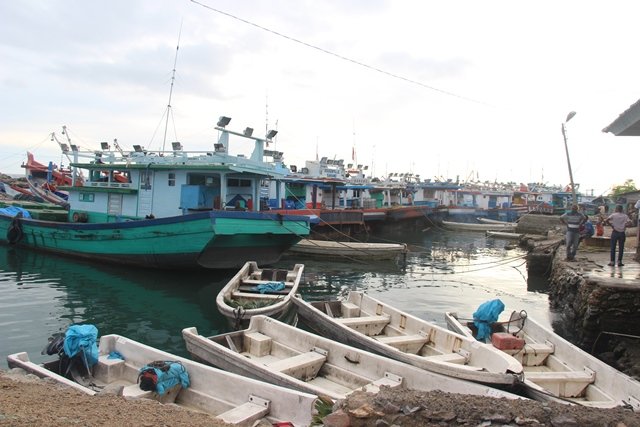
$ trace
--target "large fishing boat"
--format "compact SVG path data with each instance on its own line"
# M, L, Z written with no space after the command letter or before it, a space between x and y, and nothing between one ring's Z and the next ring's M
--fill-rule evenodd
M115 140L113 149L104 141L100 151L80 151L77 145L60 143L63 153L71 155L71 185L57 187L69 193L67 222L45 221L0 215L0 242L88 259L157 268L238 268L250 259L264 265L276 262L287 249L309 234L309 216L260 212L259 194L261 180L282 178L288 171L282 162L264 162L264 144L273 137L275 130L263 138L253 137L248 129L241 133L225 129L231 118L221 117L218 123L219 138L210 151L199 153L184 151L180 142L172 142L172 151L152 151L135 144L132 152L124 152ZM230 134L255 143L251 155L230 154L229 147ZM79 183L80 170L86 171L86 177Z

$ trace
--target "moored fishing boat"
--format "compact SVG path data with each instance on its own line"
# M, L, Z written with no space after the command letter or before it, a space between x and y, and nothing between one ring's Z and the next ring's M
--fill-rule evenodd
M137 145L132 152L117 151L80 152L76 146L61 145L62 149L73 154L71 185L57 187L70 195L67 222L43 221L0 215L0 242L86 259L157 268L239 268L249 259L265 265L276 262L287 249L309 233L310 218L306 216L273 214L260 211L259 192L261 180L284 176L286 172L283 164L263 162L263 148L268 138L257 138L226 130L227 121L216 128L220 131L219 141L211 151L192 155L184 151L179 143L173 143L174 151L150 152ZM248 138L256 144L251 157L229 154L229 134ZM81 168L87 171L87 178L78 185L78 172ZM81 162L87 156L90 160Z
M513 394L486 386L452 378L427 371L387 358L348 346L327 338L316 335L263 316L253 316L248 329L210 337L199 335L197 329L192 327L183 330L186 347L194 359L246 376L303 391L336 399L342 399L355 390L365 390L374 394L383 386L429 391L438 390L454 393L494 397L519 398Z
M96 362L85 375L86 385L79 384L67 378L59 371L60 361L56 359L41 365L31 362L27 353L19 353L8 356L7 361L10 368L21 368L42 378L49 378L91 395L99 393L116 393L129 398L145 398L178 405L188 409L207 413L231 425L249 426L264 418L270 423L291 423L296 426L310 426L316 396L258 381L220 370L148 346L118 335L101 336L99 344L99 355Z
M521 238L525 235L524 234L511 232L499 231L494 231L488 230L485 232L488 237L494 237L506 239L512 239L516 240Z
M502 351L520 361L524 368L524 381L530 396L538 400L554 400L594 407L608 408L618 406L630 406L636 411L640 410L640 383L572 344L526 315L526 312L513 312L510 318L505 321L488 324L492 335L488 340L497 344ZM448 326L451 330L475 339L478 329L475 325L473 319L460 319L456 313L446 312L445 317Z
M473 231L485 231L489 230L494 231L511 231L515 230L516 225L511 223L497 224L491 223L468 223L449 221L444 221L443 219L442 223L446 228L454 230Z
M219 312L226 317L233 330L247 327L251 318L256 315L266 315L288 323L295 324L296 314L291 298L297 293L304 269L304 264L297 264L290 270L263 268L259 268L256 262L249 261L235 274L218 294L216 298L216 302Z
M518 383L523 368L519 362L489 345L482 343L401 311L359 291L351 291L345 300L320 301L308 302L298 296L292 300L298 309L299 319L318 333L349 345L377 353L430 371L456 378L488 384L513 385Z
M477 217L477 219L480 223L491 224L496 224L509 226L514 227L518 226L516 222L509 222L492 219L489 218Z
M315 256L330 258L350 258L371 260L394 259L407 252L407 244L381 243L345 242L319 240L303 239L289 249L289 252L299 255Z

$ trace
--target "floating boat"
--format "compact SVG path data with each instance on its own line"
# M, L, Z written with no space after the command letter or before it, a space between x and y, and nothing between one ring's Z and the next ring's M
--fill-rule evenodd
M306 325L320 334L346 344L383 355L427 370L452 377L486 384L503 385L517 384L523 367L518 361L489 345L450 331L444 328L401 311L358 291L351 291L345 300L307 302L298 296L292 300L298 309L298 317Z
M264 316L253 316L248 329L210 337L199 335L196 328L185 328L182 333L187 349L194 359L246 376L287 387L331 398L335 400L344 398L355 390L364 390L375 393L383 386L429 391L438 390L455 393L495 397L515 398L519 396L487 386L453 378L420 369L397 361L354 348L291 326Z
M446 228L455 230L474 231L485 231L489 230L494 231L512 231L515 229L516 225L512 223L499 224L477 223L467 223L448 221L443 220L442 223Z
M377 243L343 242L305 239L304 239L289 249L289 252L299 255L318 256L330 258L350 258L371 260L390 259L395 259L400 255L407 252L407 244Z
M58 186L67 186L72 184L71 170L61 170L51 162L46 166L36 161L32 153L28 152L26 164L21 165L25 169L26 179L31 193L45 201L51 203L65 207L69 206L68 198L69 194L58 190Z
M316 396L258 381L213 368L145 345L118 335L107 335L101 337L99 344L99 359L92 369L92 376L87 378L91 383L86 386L76 383L57 372L60 365L58 359L41 365L31 362L26 352L9 355L7 359L9 368L21 368L42 378L50 378L60 383L65 384L90 395L101 393L117 393L128 398L145 398L157 400L163 403L173 403L191 410L208 413L232 425L248 426L265 417L270 423L289 422L296 426L310 426ZM188 375L188 388L184 381L176 382L177 386L164 389L157 387L155 391L141 389L143 369L157 361L165 361L181 365ZM112 352L117 352L123 358L108 358Z
M0 242L91 260L155 268L177 269L198 268L239 268L250 259L262 264L277 262L285 251L309 233L311 217L300 215L286 215L261 212L259 198L261 180L274 179L286 175L285 165L263 162L263 147L267 140L229 131L219 125L220 140L211 151L192 155L184 151L179 143L173 143L174 151L150 152L137 145L131 153L124 150L80 152L75 145L61 144L62 149L72 154L72 184L57 189L69 192L69 210L66 222L33 220L0 215ZM252 157L228 155L229 134L238 135L256 143ZM80 181L76 169L88 171L87 178Z
M217 295L216 302L219 312L227 318L231 327L236 330L247 327L252 316L259 315L265 315L295 325L296 313L291 299L297 292L304 268L304 264L295 264L292 270L259 268L256 262L249 261L235 274Z
M607 408L618 406L630 406L636 411L640 410L640 383L572 344L527 316L525 312L514 312L506 322L497 322L491 325L491 329L496 336L491 339L501 347L503 352L517 359L524 366L524 381L530 396L538 400L553 400L580 404L585 406ZM454 312L446 312L445 317L449 329L471 338L475 336L471 329L477 330L472 319L463 321Z
M515 222L508 222L481 217L477 217L477 219L480 223L491 224L496 224L514 227L514 229L517 225L517 223Z
M485 232L488 237L493 237L507 239L512 239L517 240L523 237L524 235L525 234L511 232L497 231L492 231L488 230Z

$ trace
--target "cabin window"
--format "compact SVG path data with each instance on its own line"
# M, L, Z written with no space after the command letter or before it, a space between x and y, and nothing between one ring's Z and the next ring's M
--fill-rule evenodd
M79 201L84 202L94 202L95 196L95 194L93 193L79 193Z
M175 186L176 178L175 173L169 173L168 176L168 186Z
M249 180L243 179L239 179L229 178L227 182L228 187L251 187L251 181Z

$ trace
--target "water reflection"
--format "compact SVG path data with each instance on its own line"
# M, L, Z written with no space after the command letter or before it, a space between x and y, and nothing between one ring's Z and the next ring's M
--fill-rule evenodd
M195 325L204 335L226 331L226 322L215 307L215 295L236 271L169 272L97 265L15 248L0 247L0 332L1 364L6 365L5 355L13 352L28 351L35 359L51 334L66 329L70 323L94 323L102 334L116 333L177 354L186 355L180 329ZM313 258L285 257L275 267L290 268L296 263L305 263L305 271L301 293L307 299L323 299L343 295L352 289L364 290L401 309L444 326L443 312L449 310L456 311L462 315L472 312L487 299L502 298L508 311L525 309L541 323L549 325L551 321L546 291L542 284L532 285L527 275L523 250L506 247L508 242L485 238L482 233L458 233L433 229L428 231L408 232L377 236L381 240L407 243L411 251L403 262L388 262L324 261Z

